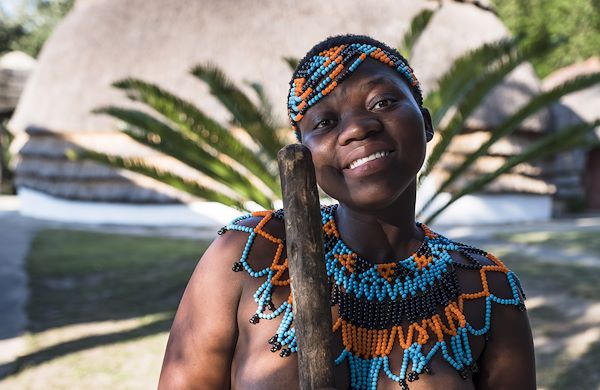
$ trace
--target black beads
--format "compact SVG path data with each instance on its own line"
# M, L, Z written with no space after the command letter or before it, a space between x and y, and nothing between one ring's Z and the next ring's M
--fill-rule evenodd
M270 300L267 305L267 308L272 311L274 311L276 308L273 302Z
M471 367L469 367L472 373L477 373L479 369L477 363L475 361L469 366Z
M250 323L250 324L254 325L258 323L259 323L260 319L258 315L259 314L256 314L252 316L249 321Z
M223 235L227 230L227 228L225 227L223 227L221 228L217 231L218 236L219 235Z
M408 373L407 378L409 382L412 382L419 379L419 373L415 372L416 371L412 371Z
M288 348L284 348L286 349L282 349L279 354L281 357L285 357L290 356L291 352L292 351Z
M400 388L403 390L409 390L409 388L407 383L405 379L401 379L399 382Z
M240 272L244 269L242 264L239 262L235 262L232 267L232 271L236 272Z
M433 371L432 371L430 366L428 365L427 364L424 368L424 372L429 375L433 375Z
M274 353L280 350L282 347L281 343L280 343L276 341L273 344L272 342L272 346L270 350L270 351Z
M522 302L517 305L517 306L519 310L523 312L526 311L526 307Z

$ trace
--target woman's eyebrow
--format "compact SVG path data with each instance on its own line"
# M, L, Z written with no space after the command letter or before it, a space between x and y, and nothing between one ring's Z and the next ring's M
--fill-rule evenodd
M367 87L372 88L378 86L391 86L398 87L397 83L396 83L388 77L386 76L374 76L363 83L362 87Z

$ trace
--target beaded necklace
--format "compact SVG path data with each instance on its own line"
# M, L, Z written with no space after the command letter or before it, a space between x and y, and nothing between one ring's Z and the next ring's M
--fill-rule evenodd
M422 373L432 374L429 363L438 351L464 380L477 371L467 334L487 336L491 324L492 302L505 305L514 305L525 311L524 295L517 277L496 257L490 253L449 239L431 230L423 223L415 223L424 232L424 240L418 249L406 259L382 264L373 264L350 249L341 238L334 217L337 205L321 207L326 268L329 279L332 306L337 305L339 316L333 326L333 332L341 332L343 348L335 360L336 365L348 361L351 388L356 389L376 389L379 375L382 368L388 378L399 383L403 390ZM251 277L265 279L253 296L258 306L249 323L256 324L262 319L271 320L281 316L281 322L276 334L268 341L271 350L285 357L298 350L293 323L293 302L291 294L278 308L271 299L275 287L289 286L289 279L283 279L287 266L287 258L282 258L285 241L264 231L264 227L271 218L284 219L281 210L256 212L239 217L220 230L219 234L232 230L247 232L249 236L240 258L233 266L233 272L247 271ZM256 271L248 261L248 256L257 237L262 237L277 245L271 266ZM461 293L457 278L456 267L479 270L482 290L475 293ZM475 330L463 313L464 301L485 298L485 318L483 327ZM497 297L488 290L487 272L503 272L513 293L510 299ZM402 354L402 364L399 373L392 372L389 362L390 354ZM255 216L263 217L255 228L239 225L239 221ZM458 251L469 263L454 262L448 251ZM472 254L485 255L494 265L483 265ZM430 339L436 342L426 351L425 346Z

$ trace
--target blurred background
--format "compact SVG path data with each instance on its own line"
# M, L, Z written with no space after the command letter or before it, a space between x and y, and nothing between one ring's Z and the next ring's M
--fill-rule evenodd
M539 389L600 389L600 121L600 2L596 0L439 0L321 1L63 0L2 0L0 7L0 363L0 389L146 389L156 387L170 324L190 274L219 228L237 216L255 210L281 207L276 152L294 139L284 111L288 85L295 64L313 44L332 34L365 33L396 47L408 58L420 81L437 131L418 179L417 218L445 235L495 253L522 278L534 333Z

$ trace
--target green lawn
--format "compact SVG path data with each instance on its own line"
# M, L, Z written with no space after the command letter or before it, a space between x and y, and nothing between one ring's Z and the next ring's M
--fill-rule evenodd
M600 257L600 231L578 231L562 232L541 231L535 232L497 234L495 237L500 239L518 243L529 244L542 244L551 247L573 252L585 252Z
M118 235L66 230L45 230L38 233L34 241L27 261L31 295L28 308L30 322L27 340L30 352L19 361L19 372L0 383L0 389L71 389L75 388L98 389L144 389L155 388L170 323L186 284L198 260L207 247L207 242L166 238Z
M494 248L485 248L501 258L509 268L518 275L528 296L528 312L536 341L536 360L538 384L539 388L558 390L574 389L583 390L600 390L600 375L597 368L600 364L600 317L598 317L598 305L600 305L600 268L546 262L509 251L499 244Z
M37 233L28 260L31 294L28 312L31 321L27 338L29 352L19 362L19 371L0 383L0 390L25 389L147 389L156 387L161 362L172 317L188 279L208 243L190 240L105 234L62 230L47 230ZM570 389L577 383L577 389L599 389L600 379L597 368L600 364L600 344L593 331L600 326L600 319L594 310L600 303L600 269L528 258L522 254L512 252L500 242L496 245L484 248L499 256L520 278L528 296L528 311L536 339L536 353L539 388L555 390ZM561 235L563 249L578 243L587 253L595 250L597 243L590 237L573 232ZM536 241L530 236L530 243L537 245L557 245L558 238Z

